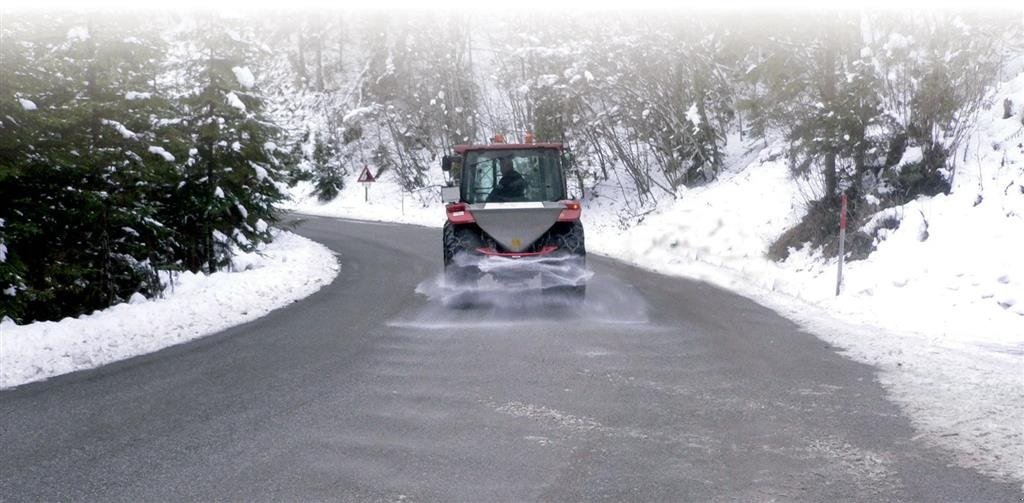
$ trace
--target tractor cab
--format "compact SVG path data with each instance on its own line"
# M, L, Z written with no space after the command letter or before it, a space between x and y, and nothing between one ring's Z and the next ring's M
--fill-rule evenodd
M443 157L442 168L449 173L450 186L445 195L445 202L461 202L471 204L509 202L533 202L560 201L568 199L565 171L566 157L561 143L493 143L481 145L458 145L454 147L455 155ZM450 190L456 187L460 190Z
M443 230L444 264L449 278L454 282L473 282L480 268L456 260L460 255L473 261L480 257L497 257L509 259L527 259L558 260L580 270L584 269L585 259L580 203L568 196L565 172L571 159L561 143L534 143L530 134L523 143L506 143L499 134L491 144L456 145L453 155L444 156L441 167L448 175L448 186L442 189L442 198L446 205L447 221ZM581 298L585 286L574 282L567 287Z

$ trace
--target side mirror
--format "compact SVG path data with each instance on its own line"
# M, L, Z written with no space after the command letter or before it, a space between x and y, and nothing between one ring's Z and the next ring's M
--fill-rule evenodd
M459 187L442 187L441 192L442 202L446 204L456 202L458 202L461 196Z
M447 172L453 171L453 164L456 168L461 165L462 160L461 156L454 156L446 155L442 157L442 171Z

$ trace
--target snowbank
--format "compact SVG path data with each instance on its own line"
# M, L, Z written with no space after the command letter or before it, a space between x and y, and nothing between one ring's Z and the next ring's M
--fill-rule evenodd
M286 209L303 214L374 221L395 222L435 227L440 227L445 221L444 207L441 203L439 189L429 189L413 193L404 191L385 174L378 182L371 183L368 192L368 202L366 189L360 184L356 182L357 176L350 177L345 187L336 198L328 202L321 202L312 193L312 184L308 182L300 182L291 191L291 201L285 204Z
M843 295L835 297L836 262L808 249L794 252L785 262L776 263L764 258L769 245L804 214L802 186L790 178L785 162L762 160L734 165L714 184L683 192L677 200L627 230L630 239L622 239L623 230L617 224L618 201L596 199L584 213L590 249L651 270L704 280L746 295L796 321L820 337L846 350L850 357L876 366L892 398L902 405L925 440L951 448L959 462L994 475L1024 480L1024 273L1024 155L1020 117L1024 114L1024 79L1023 75L1001 87L991 103L998 104L983 112L958 166L951 194L919 199L885 212L900 219L899 228L882 233L875 252L868 259L846 263ZM1017 104L1017 113L1009 119L1001 118L1004 97Z
M1009 255L1024 248L1012 245L1017 222L983 208L971 211L954 203L954 197L914 201L903 209L905 216L924 211L930 222L929 239L920 242L917 220L909 218L866 260L847 263L845 293L835 298L836 262L807 252L796 253L780 264L763 257L772 241L801 217L800 194L783 163L770 162L749 166L709 186L686 192L679 201L646 218L642 224L622 232L608 213L615 205L597 206L584 212L589 249L653 271L703 280L743 294L797 322L821 338L846 350L849 357L878 367L881 381L927 439L953 449L963 464L980 468L991 474L1024 479L1024 434L1024 315L1004 307L984 292L1020 292L1021 258L1010 260Z
M74 371L86 369L147 353L204 336L255 319L313 293L333 280L339 270L336 258L326 247L291 233L281 231L276 234L275 240L257 252L237 256L235 262L237 272L220 272L206 276L189 273L178 275L173 287L168 288L163 298L148 300L137 294L129 302L73 319L18 325L10 322L0 323L0 388L6 388Z

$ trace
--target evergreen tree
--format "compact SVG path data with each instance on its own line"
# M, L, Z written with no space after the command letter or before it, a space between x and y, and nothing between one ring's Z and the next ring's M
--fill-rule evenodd
M344 187L344 178L345 172L342 168L337 158L338 150L336 143L333 139L325 140L321 134L317 134L315 138L313 156L315 188L314 192L320 201L329 201L334 199Z
M178 187L174 204L180 219L175 221L175 229L182 237L186 252L186 266L191 270L212 272L230 263L232 245L248 251L271 239L268 224L276 220L274 205L284 197L278 185L280 161L286 155L275 144L280 131L262 114L263 99L250 69L257 55L249 33L236 20L206 18L198 19L193 29L183 35L182 42L192 44L187 51L194 56L187 63L186 82L195 84L184 91L181 101L181 134L191 146L183 182Z
M6 107L16 99L23 109L5 117L14 129L3 141L3 186L5 243L25 287L15 289L21 298L12 309L17 320L51 319L101 308L123 300L136 291L151 295L161 291L153 262L166 258L166 231L153 217L155 209L147 203L155 193L154 183L169 174L165 159L149 151L154 139L150 118L156 111L154 102L127 98L126 92L145 93L152 85L154 55L160 52L159 42L139 27L126 34L123 27L113 28L109 21L79 16L41 16L18 24L5 34L5 75L11 68ZM13 51L23 51L21 56L9 54Z

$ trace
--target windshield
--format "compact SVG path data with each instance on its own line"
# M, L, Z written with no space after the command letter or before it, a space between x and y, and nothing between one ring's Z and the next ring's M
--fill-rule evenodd
M520 149L477 151L466 152L463 197L467 203L500 202L531 202L554 201L565 199L565 192L558 150L550 149Z

